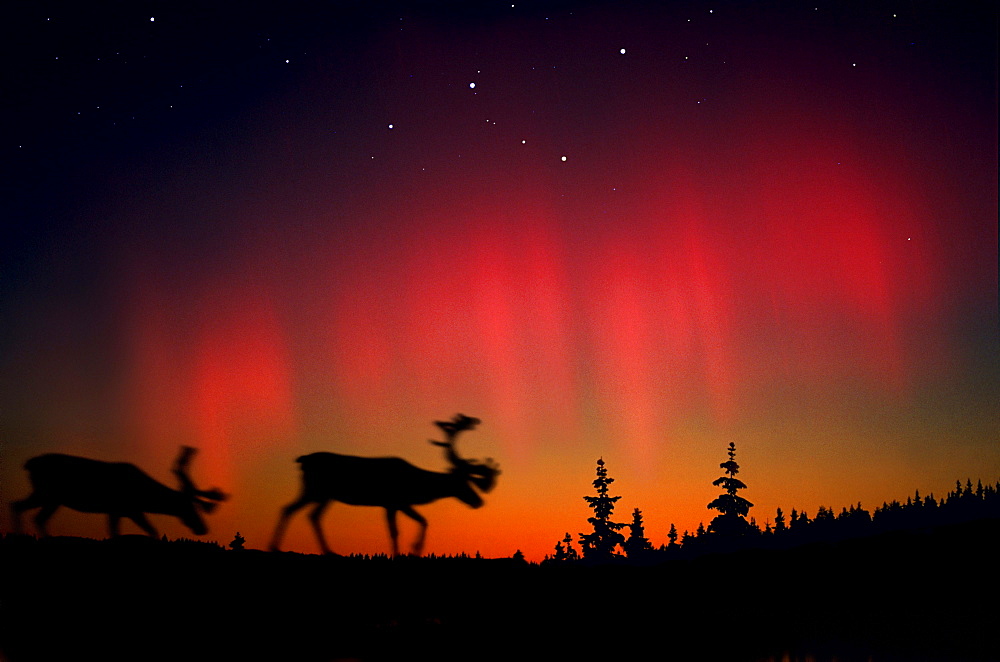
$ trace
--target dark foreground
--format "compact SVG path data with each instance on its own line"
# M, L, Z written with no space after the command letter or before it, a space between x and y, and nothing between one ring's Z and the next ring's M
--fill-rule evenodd
M531 565L509 560L453 559L362 559L232 550L190 542L163 543L133 536L111 541L7 537L0 541L0 660L19 662L42 660L404 660L681 660L840 661L1000 660L1000 646L994 633L999 612L995 541L1000 539L1000 519L783 551L750 551L640 567L623 566Z

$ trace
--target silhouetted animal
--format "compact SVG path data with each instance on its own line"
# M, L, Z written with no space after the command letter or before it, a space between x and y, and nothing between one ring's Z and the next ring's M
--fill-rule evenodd
M351 505L385 507L394 556L398 554L398 532L395 514L402 512L420 524L421 529L413 548L415 555L422 550L427 527L427 520L412 508L440 499L454 497L474 508L482 506L484 501L477 490L487 493L494 487L499 470L490 458L484 463L463 459L455 451L455 439L460 432L474 428L481 421L459 414L452 421L435 423L445 432L448 441L430 441L444 448L451 467L450 472L434 472L418 468L399 458L368 458L321 452L296 458L302 469L303 489L300 498L283 508L271 544L271 550L278 551L289 517L310 503L317 504L309 516L323 553L331 553L320 524L320 519L331 501L339 501Z
M47 536L46 522L61 505L82 512L108 514L110 536L119 535L119 521L123 516L132 519L148 536L156 537L157 532L144 515L148 513L165 514L177 517L198 536L208 531L199 510L209 513L226 497L217 489L206 491L198 490L187 475L187 466L196 449L183 446L173 470L181 485L181 490L174 490L151 478L132 463L112 463L63 454L46 454L28 460L25 465L33 488L31 496L12 504L16 531L21 529L20 514L26 510L41 508L34 520L40 534Z

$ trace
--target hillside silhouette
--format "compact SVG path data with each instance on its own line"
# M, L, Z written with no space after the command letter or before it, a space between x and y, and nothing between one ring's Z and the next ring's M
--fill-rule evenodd
M0 653L11 662L95 657L106 660L330 659L397 660L428 655L437 660L551 659L585 646L589 659L621 659L623 639L659 646L667 659L732 660L825 660L992 660L1000 658L994 630L996 570L993 551L984 541L998 539L1000 519L990 518L963 523L882 533L870 537L782 549L713 553L651 565L528 563L522 560L457 557L328 556L226 549L218 544L182 540L165 542L135 535L101 541L8 535L0 539L0 559L6 575L0 593Z

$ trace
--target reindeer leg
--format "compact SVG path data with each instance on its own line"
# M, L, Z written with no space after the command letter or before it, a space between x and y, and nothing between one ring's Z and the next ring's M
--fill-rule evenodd
M320 520L324 512L330 503L330 500L324 500L318 504L308 516L316 533L321 549L324 554L332 554L324 535L321 525Z
M421 554L423 548L427 526L427 522L425 518L416 511L411 506L407 506L399 509L405 514L417 522L421 525L421 529L417 539L414 544L413 549L413 553L418 556Z
M45 504L34 519L37 529L43 537L48 537L47 522L59 507L59 504Z
M399 556L398 545L398 530L396 518L397 509L387 507L386 510L387 522L392 544L392 556L395 557Z
M148 520L142 512L127 516L152 538L157 538L157 531Z
M18 534L22 533L22 528L21 515L24 511L39 507L43 505L42 501L33 493L26 498L12 503L11 508L12 512L14 533Z
M280 544L287 526L288 521L293 514L312 501L303 497L291 503L283 508L269 547L271 551L280 551Z

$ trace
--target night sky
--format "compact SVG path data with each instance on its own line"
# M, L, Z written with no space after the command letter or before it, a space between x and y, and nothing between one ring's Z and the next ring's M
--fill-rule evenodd
M620 522L639 506L653 544L708 520L726 447L733 440L756 522L773 521L775 508L815 511L948 491L957 479L1000 479L1000 334L998 328L996 3L830 2L512 2L335 3L19 2L5 12L2 262L0 266L0 502L27 495L26 458L52 451L134 462L165 483L180 444L198 446L193 478L234 495L209 520L211 538L227 543L239 529L250 547L264 548L281 506L297 496L299 454L317 451L401 456L426 469L445 469L433 422L464 412L484 422L459 440L460 453L498 461L503 472L481 511L450 500L421 508L430 523L426 552L541 557L566 533L585 531L597 457L606 461ZM387 552L382 512L335 504L325 518L332 548L343 553ZM106 518L63 510L50 523L54 533L103 537ZM313 553L318 548L302 514L290 526L285 548ZM175 519L153 516L169 536L191 535Z

